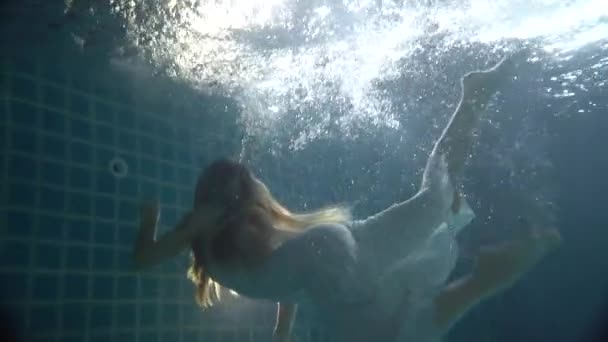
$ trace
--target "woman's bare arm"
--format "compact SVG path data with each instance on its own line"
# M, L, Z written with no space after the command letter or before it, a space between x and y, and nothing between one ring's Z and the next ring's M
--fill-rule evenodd
M290 339L297 311L297 305L295 304L279 303L278 306L276 322L273 341L278 342L286 342L290 341Z
M142 207L139 231L135 245L134 252L134 257L135 267L139 269L156 265L176 255L188 247L191 240L209 225L214 223L216 216L213 211L200 209L195 212L190 212L185 215L173 230L156 239L156 235L159 218L159 211L157 203L147 203Z

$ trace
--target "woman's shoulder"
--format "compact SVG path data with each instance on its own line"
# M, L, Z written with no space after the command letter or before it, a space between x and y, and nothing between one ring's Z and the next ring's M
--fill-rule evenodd
M333 249L341 249L340 247L351 248L354 244L354 239L347 223L322 223L318 224L312 225L305 230L298 234L287 243L292 245L303 244L313 246L318 250Z
M320 223L312 225L308 227L304 230L303 234L309 234L314 236L318 235L327 236L332 236L341 237L350 235L350 222L345 222L343 223Z

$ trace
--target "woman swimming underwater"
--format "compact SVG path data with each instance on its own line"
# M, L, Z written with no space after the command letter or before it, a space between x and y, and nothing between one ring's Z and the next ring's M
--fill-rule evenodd
M468 73L461 80L462 91L459 105L428 158L419 191L412 198L394 205L364 220L353 221L345 207L331 207L304 214L292 213L275 199L267 187L242 164L228 160L218 160L204 170L198 180L193 208L173 230L155 240L159 214L158 204L148 203L143 207L139 234L135 246L134 259L138 267L155 265L189 248L194 258L188 274L196 286L196 298L202 306L209 306L215 300L220 286L233 290L244 296L279 302L274 341L289 341L298 303L310 303L320 312L339 342L398 341L425 341L438 339L459 318L477 303L511 285L561 240L556 230L533 227L524 238L484 250L470 275L449 283L447 279L457 258L455 235L475 217L473 212L459 191L464 165L473 141L473 131L485 107L500 85L511 80L516 59L510 58L487 70Z

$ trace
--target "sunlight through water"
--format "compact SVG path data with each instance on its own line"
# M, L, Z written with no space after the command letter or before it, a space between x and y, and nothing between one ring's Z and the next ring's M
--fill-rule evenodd
M364 0L302 1L293 0L165 1L146 7L146 11L136 10L141 0L133 0L125 2L116 2L115 11L129 22L127 34L142 60L155 68L162 68L170 76L187 81L203 89L214 84L238 98L243 110L242 121L250 135L267 134L287 116L295 123L289 143L292 148L298 148L325 134L329 124L336 125L347 136L355 126L399 128L399 108L394 108L386 95L375 86L376 82L395 78L404 72L416 73L416 67L403 71L397 64L422 46L420 42L436 36L440 37L433 47L440 53L455 44L471 43L496 44L497 55L505 47L499 42L509 39L538 40L547 52L558 58L566 58L567 54L587 44L608 38L608 2L604 0L541 0L399 1ZM330 104L349 113L335 118L326 107Z

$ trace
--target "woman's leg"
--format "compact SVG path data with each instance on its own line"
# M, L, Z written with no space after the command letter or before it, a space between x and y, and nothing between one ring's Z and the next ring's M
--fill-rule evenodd
M486 104L496 92L501 81L510 79L509 74L512 70L508 67L512 63L504 60L492 68L484 71L469 73L463 77L461 84L463 88L459 104L445 130L435 145L425 168L421 189L416 195L406 201L394 205L362 221L355 222L353 230L361 246L363 254L376 262L373 268L385 267L387 263L391 263L407 254L427 239L436 227L445 222L450 209L458 213L459 207L451 208L457 198L453 184L458 180L473 140L473 131Z
M520 241L510 242L484 249L480 254L476 267L471 274L448 284L435 299L435 324L441 331L445 332L460 318L476 305L485 299L495 295L509 288L550 251L557 247L561 241L560 233L554 229L545 229L541 230L532 228L530 235Z
M438 165L441 169L441 158L445 158L450 179L456 187L459 183L466 161L473 143L475 129L484 110L492 96L497 92L500 85L509 80L513 70L513 60L504 58L490 69L470 72L461 78L461 96L458 106L440 137L435 144L427 163L424 175L422 188L431 187L437 176L434 172Z

